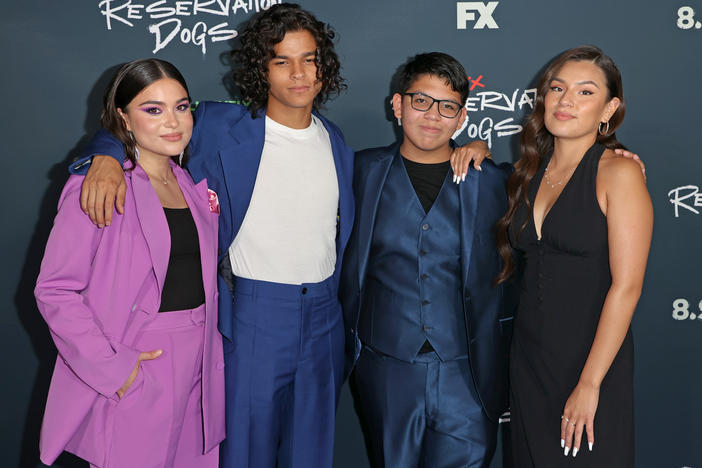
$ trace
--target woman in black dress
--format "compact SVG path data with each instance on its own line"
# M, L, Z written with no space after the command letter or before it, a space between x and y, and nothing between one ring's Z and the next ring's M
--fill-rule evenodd
M639 164L616 155L613 150L622 147L614 135L625 115L620 73L613 61L596 47L586 46L565 51L548 66L540 81L534 110L522 132L521 156L508 183L509 210L498 225L498 240L505 265L497 281L505 281L515 269L510 248L517 249L523 262L521 292L510 357L512 437L515 466L552 468L561 466L600 467L633 467L633 346L630 323L640 295L651 238L653 217L651 204ZM589 449L580 451L587 441Z

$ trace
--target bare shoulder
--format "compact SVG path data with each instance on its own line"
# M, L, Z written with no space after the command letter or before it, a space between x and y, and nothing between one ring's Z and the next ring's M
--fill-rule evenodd
M603 154L600 160L598 172L598 178L608 186L611 184L619 186L632 184L637 185L646 183L639 163L632 159L618 155L613 150L607 149Z

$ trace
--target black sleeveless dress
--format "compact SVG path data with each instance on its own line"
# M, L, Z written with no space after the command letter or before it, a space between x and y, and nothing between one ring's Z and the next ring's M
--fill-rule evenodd
M592 344L605 298L611 283L609 264L607 224L596 197L596 179L599 161L605 149L597 143L588 150L542 223L542 239L537 239L533 217L524 204L519 209L510 228L511 245L523 254L524 265L519 306L515 319L510 359L512 443L515 467L555 468L560 467L590 467L625 468L634 466L633 407L633 343L630 329L601 386L598 407L595 418L594 451L589 452L585 431L577 457L564 456L560 443L560 419L567 399L577 384ZM545 159L529 187L529 200L533 203L550 156Z

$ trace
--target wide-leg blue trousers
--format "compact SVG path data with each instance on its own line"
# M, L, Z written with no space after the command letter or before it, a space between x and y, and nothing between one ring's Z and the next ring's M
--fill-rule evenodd
M377 352L364 345L354 371L353 382L356 393L356 404L366 435L372 467L380 468L487 468L494 453L497 434L497 422L489 419L483 409L474 385L468 360L464 358L443 362L434 352L418 355L413 362L406 362Z
M226 387L226 421L227 437L221 447L221 468L324 468L332 466L335 413L343 378L344 358L344 330L335 277L331 277L319 283L293 285L234 278L232 341L224 340Z

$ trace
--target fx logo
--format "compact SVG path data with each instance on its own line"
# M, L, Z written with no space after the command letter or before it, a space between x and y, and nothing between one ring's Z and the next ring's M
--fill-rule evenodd
M471 21L475 21L473 29L483 29L486 27L490 29L498 29L499 27L493 18L493 14L499 2L495 1L485 3L481 2L457 2L457 29L466 29L467 22ZM479 15L477 22L475 12Z

